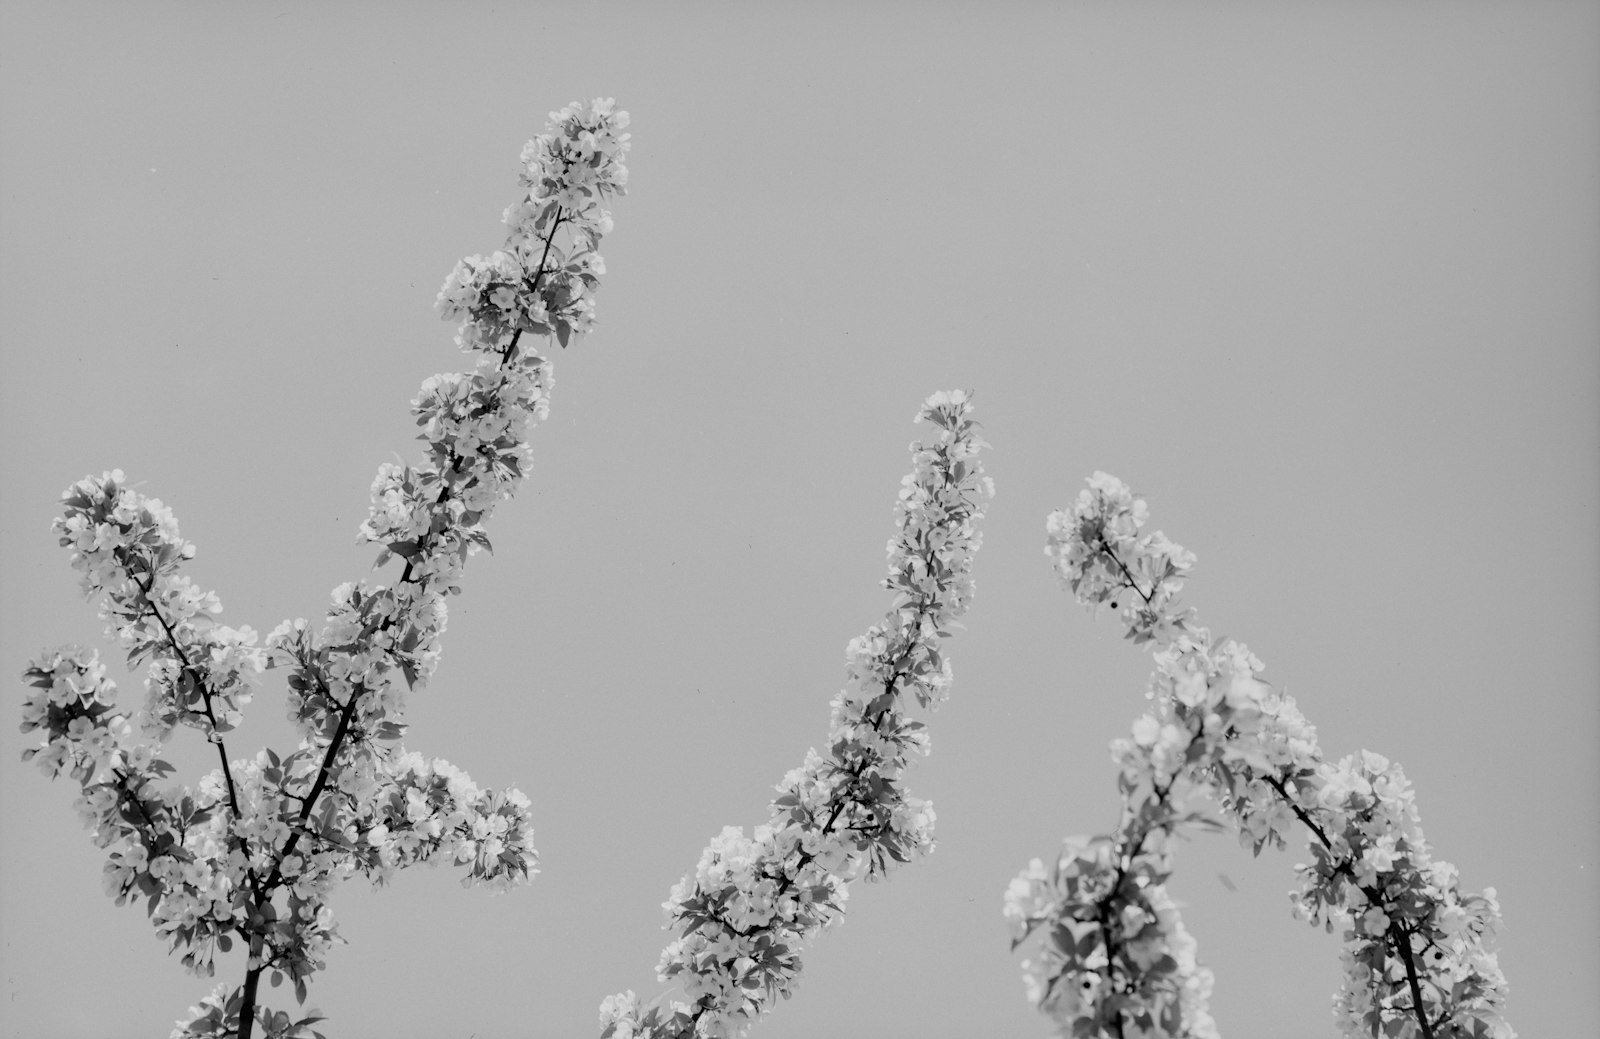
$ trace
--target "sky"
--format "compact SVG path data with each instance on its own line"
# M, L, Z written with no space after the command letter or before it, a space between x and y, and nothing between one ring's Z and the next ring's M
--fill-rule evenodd
M423 378L466 366L431 304L456 259L499 247L522 144L568 101L610 95L633 116L630 194L617 202L595 332L555 355L556 388L526 489L493 517L494 554L472 560L433 686L411 700L409 747L531 796L542 873L502 897L460 887L451 869L407 871L382 892L350 881L332 903L345 938L311 988L333 1038L489 1039L594 1036L600 999L626 988L654 997L664 898L722 826L764 823L773 785L824 739L847 643L890 606L878 583L918 403L937 389L973 391L996 485L967 626L947 644L956 682L907 785L938 810L936 854L852 891L846 921L810 946L800 989L753 1033L764 1039L1041 1036L1000 911L1006 884L1032 858L1115 824L1119 802L1107 746L1142 711L1149 658L1059 589L1043 553L1045 517L1102 468L1148 496L1154 524L1200 557L1184 597L1214 631L1245 640L1315 725L1330 758L1370 748L1403 763L1437 856L1458 864L1465 890L1498 889L1511 1020L1525 1036L1558 1035L1600 1018L1600 648L1600 9L1593 4L668 4L4 4L0 15L0 664L14 676L41 650L71 641L110 648L49 528L63 487L114 466L171 507L199 553L187 572L224 602L223 622L268 631L285 617L320 618L330 588L370 571L355 535L379 463L420 457L407 405ZM71 780L45 781L14 724L0 731L0 1033L56 1039L163 1035L214 983L186 975L136 909L101 894L101 858L75 819ZM1170 886L1217 982L1212 1011L1231 1039L1331 1035L1339 940L1292 919L1287 898L1304 847L1253 858L1227 835L1184 846ZM268 676L230 750L292 747L280 687ZM192 733L169 753L188 782L212 766ZM142 681L114 667L131 709Z

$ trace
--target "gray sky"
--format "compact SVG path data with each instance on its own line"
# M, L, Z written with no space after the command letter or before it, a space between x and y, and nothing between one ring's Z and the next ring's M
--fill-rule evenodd
M1600 1019L1597 862L1600 417L1597 11L1595 4L762 6L674 5L60 5L0 4L0 525L0 662L13 677L44 647L100 636L48 527L62 487L114 466L171 506L200 553L189 572L221 595L228 624L320 616L329 588L365 573L373 554L352 544L377 464L419 455L406 405L425 376L465 366L430 305L455 259L499 246L521 146L566 101L609 94L633 114L632 194L617 205L596 334L556 357L557 386L529 487L494 518L495 555L473 560L433 688L413 700L409 746L532 797L543 874L503 899L460 889L450 870L412 872L379 894L352 882L334 900L345 938L311 992L337 1039L592 1036L599 1000L626 987L654 995L663 898L721 826L763 822L771 786L823 738L848 639L882 616L883 550L917 403L936 388L974 389L997 485L968 626L950 645L957 682L909 785L938 809L938 853L852 895L845 925L813 945L800 991L757 1030L763 1038L1039 1036L999 910L1006 883L1032 857L1115 823L1118 801L1106 745L1140 712L1148 659L1058 591L1042 552L1044 519L1100 467L1149 496L1156 524L1200 556L1187 598L1216 631L1246 640L1298 699L1332 757L1369 747L1404 763L1437 854L1502 897L1512 1022L1532 1037ZM165 956L140 910L111 904L66 781L50 784L18 759L24 737L0 725L0 1028L17 1036L159 1036L211 987ZM1217 837L1185 847L1172 887L1217 981L1214 1015L1232 1039L1330 1035L1339 941L1292 920L1286 897L1301 850L1257 859ZM232 748L289 747L279 687L267 683ZM211 764L189 739L171 755L190 780Z

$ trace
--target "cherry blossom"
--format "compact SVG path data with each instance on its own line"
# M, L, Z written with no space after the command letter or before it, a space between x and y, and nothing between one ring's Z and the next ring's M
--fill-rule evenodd
M1333 764L1324 759L1313 728L1290 697L1258 678L1265 666L1240 642L1214 638L1176 598L1196 558L1158 532L1145 532L1149 509L1120 480L1097 471L1072 508L1049 516L1047 554L1078 600L1095 611L1115 610L1133 641L1150 644L1155 654L1149 693L1157 708L1134 723L1130 738L1112 742L1123 800L1122 822L1109 836L1070 841L1053 869L1036 860L1008 889L1005 908L1019 944L1041 934L1041 951L1024 965L1029 998L1070 1036L1121 1035L1151 1028L1152 1007L1161 1007L1160 1035L1215 1035L1203 998L1211 983L1164 892L1156 893L1170 872L1171 835L1213 823L1208 813L1187 807L1198 791L1212 796L1244 845L1257 854L1268 845L1282 848L1296 821L1308 831L1311 863L1297 866L1301 886L1291 894L1297 916L1343 933L1344 985L1334 1001L1335 1017L1346 1036L1434 1037L1465 1036L1511 1039L1515 1034L1502 1015L1506 988L1492 945L1501 921L1494 891L1462 894L1454 866L1434 859L1420 826L1414 795L1399 766L1368 750ZM1153 978L1178 996L1149 997Z
M778 784L769 819L747 835L741 827L726 827L704 850L694 872L674 886L664 908L675 935L656 966L660 982L676 984L678 995L643 1006L632 991L607 997L600 1012L603 1039L742 1036L779 996L790 996L801 975L803 945L842 916L852 880L879 880L897 865L932 850L933 808L904 791L903 778L912 754L929 750L924 724L907 716L910 700L927 709L947 698L951 669L939 646L949 628L966 611L973 594L972 561L982 539L975 527L994 491L977 455L987 444L979 437L968 394L957 391L931 395L915 417L940 429L936 444L912 444L912 470L901 482L885 587L895 595L889 616L847 644L845 688L833 699L827 750L814 750Z
M627 115L605 99L552 113L552 125L524 150L523 199L507 211L507 246L488 260L468 258L447 278L438 310L458 326L457 341L477 359L474 371L430 377L411 404L427 454L420 464L384 464L373 482L371 507L357 537L380 546L378 566L400 560L399 577L337 586L320 631L302 619L283 622L261 642L253 629L222 626L220 601L179 572L195 553L167 506L132 489L120 470L86 478L67 489L54 530L131 664L146 664L146 702L133 718L116 709L116 690L94 651L71 646L45 653L27 668L22 729L43 732L43 744L24 752L51 778L65 771L81 784L77 812L106 856L105 888L118 903L144 898L157 933L192 972L209 977L237 938L247 949L244 984L218 987L177 1024L173 1039L315 1036L316 1013L296 1018L260 1004L258 982L292 980L297 1001L339 937L327 900L335 883L358 873L381 885L400 867L449 861L463 870L463 883L502 891L536 874L529 799L516 790L484 791L456 766L403 748L405 695L428 682L438 663L449 595L458 594L465 560L489 543L484 527L497 505L513 496L532 463L526 436L548 409L552 365L523 336L550 336L562 345L594 324L594 294L605 266L595 249L612 222L603 204L626 189ZM265 748L250 758L230 758L225 745L266 668L287 671L288 715L302 739L289 755ZM161 758L163 745L178 727L194 728L217 747L218 767L191 786L165 783L175 769Z

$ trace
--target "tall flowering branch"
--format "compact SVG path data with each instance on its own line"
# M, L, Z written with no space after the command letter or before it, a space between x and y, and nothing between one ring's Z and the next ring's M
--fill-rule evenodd
M257 648L253 631L216 625L220 604L176 572L194 552L165 506L128 488L120 470L69 487L56 531L133 664L149 659L140 742L94 652L70 647L43 655L24 674L35 691L24 705L23 731L44 730L44 744L26 752L52 777L66 769L84 788L78 807L99 846L109 849L106 888L121 903L133 894L147 898L158 931L196 974L214 974L213 952L242 940L249 952L240 986L219 986L172 1032L174 1039L251 1039L257 1027L274 1039L313 1034L314 1012L298 1019L259 1004L259 979L292 979L298 1002L338 934L326 901L334 883L359 872L380 886L400 867L449 860L465 867L464 883L504 890L536 873L529 802L518 790L482 791L458 768L400 747L406 691L427 683L437 665L448 609L468 557L489 543L483 528L496 506L513 495L531 463L526 433L547 411L551 363L522 342L528 332L566 342L592 327L595 291L604 266L596 247L611 223L604 202L626 190L627 115L598 100L552 113L552 126L524 149L523 200L506 211L509 232L504 250L458 263L439 296L441 314L458 323L457 343L479 359L473 373L432 376L411 405L428 451L424 463L380 467L360 540L380 545L378 565L404 560L393 585L364 581L338 587L320 633L301 620L283 623ZM224 743L264 666L288 668L289 714L302 739L287 757L263 749L252 759L229 759ZM161 745L177 725L196 728L218 747L220 767L192 788L158 786L174 769L160 758Z
M677 937L666 947L657 966L659 981L676 983L683 997L642 1006L632 991L608 997L601 1006L602 1039L743 1036L779 995L789 997L800 976L802 946L841 916L852 879L880 879L895 865L932 849L934 812L928 803L904 793L902 780L911 752L928 752L925 725L908 717L910 700L927 709L946 699L953 675L939 643L967 608L973 593L972 561L981 539L975 528L994 489L977 456L983 447L966 393L955 391L930 396L916 416L941 430L936 444L912 444L913 469L903 480L896 510L897 534L889 541L887 587L895 596L887 618L848 643L846 688L833 700L827 754L814 750L778 784L769 820L747 837L741 827L726 827L705 849L694 873L677 883L664 907Z
M1301 884L1291 896L1299 917L1343 931L1344 984L1334 1000L1335 1016L1346 1036L1510 1038L1516 1035L1502 1015L1506 986L1492 946L1501 921L1494 890L1464 895L1454 866L1434 858L1421 829L1412 790L1399 766L1370 751L1327 763L1312 728L1290 697L1256 677L1265 667L1242 643L1215 638L1175 601L1195 557L1157 532L1146 533L1147 509L1118 479L1096 472L1072 509L1050 516L1048 554L1080 603L1117 610L1132 641L1153 645L1155 666L1149 691L1157 709L1135 721L1131 738L1113 742L1124 798L1123 823L1113 835L1092 841L1112 863L1145 857L1162 865L1149 870L1143 889L1152 892L1167 876L1165 846L1170 835L1205 819L1182 807L1194 789L1211 793L1253 853L1283 844L1296 820L1308 829L1312 864L1297 866ZM1120 996L1168 967L1162 958L1151 968L1134 959L1105 975L1094 948L1114 949L1113 929L1082 947L1062 938L1083 932L1086 904L1112 920L1134 903L1137 892L1123 882L1083 893L1062 878L1108 871L1082 868L1079 846L1071 845L1053 870L1037 861L1012 884L1006 903L1021 940L1044 933L1040 960L1026 964L1031 998L1073 1035L1122 1035L1129 1024L1145 1027ZM1192 945L1172 910L1171 920L1148 935L1178 966L1164 971L1197 992L1209 987L1209 973L1193 965ZM1202 1005L1162 1022L1168 1034L1215 1034Z

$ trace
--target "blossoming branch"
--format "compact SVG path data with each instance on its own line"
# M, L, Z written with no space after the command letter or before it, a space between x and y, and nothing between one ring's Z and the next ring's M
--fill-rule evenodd
M29 666L22 729L44 731L44 744L26 752L52 778L65 769L83 786L78 808L99 847L107 849L106 888L118 902L145 897L157 932L195 974L214 974L214 954L240 940L248 950L244 982L215 989L172 1032L174 1039L250 1039L258 1024L272 1038L314 1034L315 1012L298 1019L260 1005L259 979L292 980L298 1002L338 934L326 900L335 882L359 872L380 885L406 865L449 860L465 867L463 882L502 890L536 873L528 799L517 790L482 791L459 768L402 748L406 691L426 684L437 666L449 595L457 593L466 558L489 544L484 527L497 504L512 497L531 463L526 433L547 414L551 364L524 340L531 334L566 343L593 326L594 294L605 267L596 248L612 222L605 202L626 190L627 115L605 100L563 108L523 152L523 199L508 209L505 248L459 262L439 295L441 315L458 323L457 344L478 358L475 371L427 379L412 407L428 451L424 463L380 466L360 539L381 546L377 565L404 560L392 585L366 580L339 586L320 632L301 620L282 623L259 648L253 630L217 625L220 602L177 572L195 552L164 505L131 489L120 470L69 487L55 530L133 665L148 660L146 702L136 721L115 709L116 692L95 652L72 646L46 654ZM230 759L224 744L264 667L288 668L289 714L302 739L286 757L266 748L249 759ZM159 785L174 769L160 757L163 743L179 725L196 729L218 748L219 767L192 787Z
M694 874L677 883L664 907L677 936L664 951L657 967L659 981L676 983L683 997L642 1006L632 991L607 997L601 1008L602 1039L717 1039L744 1035L779 995L789 997L800 975L803 944L842 915L850 882L863 875L872 881L933 846L931 804L905 794L902 782L911 751L928 751L925 725L908 717L909 699L926 709L946 699L953 674L939 644L968 606L973 593L972 561L982 539L975 527L994 491L977 455L984 448L967 394L957 390L928 397L916 418L941 430L936 444L912 444L912 471L904 478L896 507L897 534L888 542L889 574L883 584L895 597L887 618L848 643L846 688L833 700L826 755L813 751L778 784L769 820L747 837L740 827L727 827L705 848Z
M1290 697L1256 677L1265 667L1242 643L1215 639L1176 598L1196 558L1159 532L1147 533L1148 506L1115 477L1096 472L1072 509L1050 515L1047 554L1081 604L1117 610L1131 640L1154 647L1153 712L1135 721L1131 737L1111 744L1124 801L1121 823L1114 834L1070 843L1053 867L1035 860L1007 892L1006 910L1020 942L1042 935L1037 958L1024 963L1030 999L1070 1036L1116 1036L1158 1028L1166 1035L1203 1037L1217 1034L1204 1003L1212 982L1162 885L1170 873L1170 837L1207 819L1184 805L1197 789L1211 794L1256 855L1268 844L1281 848L1296 819L1309 831L1312 864L1297 866L1301 884L1291 897L1301 918L1343 931L1344 983L1334 1002L1335 1016L1346 1037L1513 1039L1503 1013L1506 987L1492 944L1501 920L1494 890L1462 894L1455 867L1434 857L1421 829L1413 792L1399 766L1368 750L1334 764L1325 761L1314 730Z

